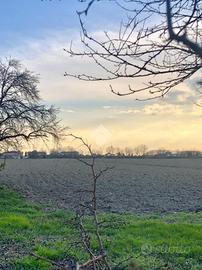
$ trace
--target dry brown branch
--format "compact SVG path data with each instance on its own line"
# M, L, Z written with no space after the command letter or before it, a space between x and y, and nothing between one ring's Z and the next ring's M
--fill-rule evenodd
M44 257L38 255L34 253L29 254L37 259L50 263L52 265L56 266L62 270L69 270L69 267L67 266L63 266L60 264L54 261ZM80 270L86 268L88 266L93 264L94 263L103 259L104 255L98 255L100 256L96 256L82 264L83 265L76 264L76 270Z
M57 263L54 261L44 257L38 255L34 253L29 254L39 260L45 261L51 264L52 265L59 267L61 270L69 270L69 268L64 266L62 266L58 263Z
M0 173L3 169L4 171L4 169L6 165L6 158L5 156L3 162L0 163Z
M95 160L96 158L93 152L91 146L83 138L70 134L73 139L78 141L82 143L82 144L87 150L90 155L90 160L86 161L83 159L77 158L77 160L85 165L90 169L92 185L92 189L90 193L91 194L90 201L86 202L80 202L79 209L77 215L77 222L80 235L85 251L89 254L91 259L83 265L93 263L93 269L97 269L97 262L104 264L104 269L111 269L109 262L108 262L102 239L100 232L100 222L97 213L98 206L97 201L97 182L100 177L106 172L113 168L107 166L105 169L99 170L96 169L96 164ZM97 255L94 254L94 251L91 245L91 238L90 234L86 229L84 225L84 218L90 213L92 217L93 222L94 234L97 240L98 247ZM82 190L78 191L81 192ZM84 192L85 194L85 189ZM88 192L89 194L89 189Z
M99 269L111 270L111 266L107 259L107 254L104 247L103 241L101 236L100 229L102 223L99 219L97 213L98 204L97 203L97 182L100 177L106 172L113 168L107 167L101 170L96 169L96 164L95 160L96 158L93 152L91 146L83 138L70 134L73 139L79 141L87 150L90 155L89 161L79 158L75 158L80 162L81 162L90 169L92 184L91 189L80 189L76 193L81 195L84 193L90 194L90 201L86 202L82 202L82 197L80 197L80 202L78 208L75 224L78 230L80 235L80 239L79 243L81 243L85 251L89 255L90 259L80 265L77 261L76 265L76 269L79 270L84 269L90 265L94 270ZM93 234L96 238L98 246L98 250L94 251L91 242L91 236L92 232L88 231L85 226L85 221L88 216L92 217ZM62 266L58 263L41 256L31 253L31 255L38 259L43 260L49 263L58 267L62 270L68 270L67 265L66 267Z
M94 259L89 260L80 266L80 269L84 268L92 264L93 263L94 263L103 259L104 255L99 255L99 256L92 258Z

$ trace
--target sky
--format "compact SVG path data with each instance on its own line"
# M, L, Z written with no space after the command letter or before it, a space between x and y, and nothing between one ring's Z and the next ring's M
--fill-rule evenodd
M194 149L202 150L202 109L194 104L198 98L193 83L193 78L178 86L163 99L157 99L153 101L141 102L135 101L135 97L131 96L125 97L119 97L111 93L109 87L109 82L84 82L63 76L65 72L80 73L93 70L92 64L88 60L72 58L63 50L70 47L71 41L78 50L82 47L80 40L80 26L76 11L81 10L85 7L85 3L80 3L76 0L54 0L50 1L32 0L0 0L1 14L0 18L1 34L0 55L2 60L8 57L19 59L25 67L39 75L40 83L38 87L44 103L54 105L61 110L59 116L63 124L70 128L70 132L88 139L93 144L99 149L111 145L119 147L134 147L140 144L146 144L150 150L160 148L175 150ZM89 28L98 35L102 35L102 30L116 31L120 17L118 10L112 3L99 4L91 11ZM119 87L125 87L126 81L118 81ZM64 141L64 147L68 146L69 142ZM114 82L115 88L118 83Z

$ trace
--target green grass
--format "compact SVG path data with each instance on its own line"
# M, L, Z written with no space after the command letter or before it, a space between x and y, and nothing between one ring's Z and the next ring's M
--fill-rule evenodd
M119 214L100 214L100 220L104 221L101 232L110 261L115 265L127 258L131 257L130 261L120 266L133 269L135 264L142 270L163 269L197 270L202 269L202 213L177 213L163 215L157 214L145 215ZM26 270L34 269L43 270L47 270L51 269L51 265L47 262L36 259L30 255L32 252L52 260L58 261L68 258L73 258L80 262L84 261L89 257L83 250L80 245L76 245L79 239L78 234L72 225L73 214L61 210L50 212L45 211L39 206L29 203L17 193L10 191L5 188L0 188L0 270L3 264L5 269ZM92 232L92 243L96 251L97 243L93 235L93 228L88 217L85 226ZM163 267L167 265L172 268Z

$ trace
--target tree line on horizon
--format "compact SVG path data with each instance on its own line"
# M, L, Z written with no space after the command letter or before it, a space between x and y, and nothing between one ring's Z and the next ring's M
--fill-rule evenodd
M202 158L202 151L194 150L181 150L173 151L162 149L151 150L147 150L146 145L140 145L134 148L127 147L124 149L119 149L121 148L111 146L107 147L105 151L98 150L93 152L93 156L100 158L104 157L105 158ZM81 152L83 151L78 151L73 148L69 149L71 150L65 151L51 151L49 154L45 151L39 151L35 150L26 152L16 151L11 151L0 153L0 158L23 159L29 159L62 158L75 158L84 157L88 158L90 156L86 153Z

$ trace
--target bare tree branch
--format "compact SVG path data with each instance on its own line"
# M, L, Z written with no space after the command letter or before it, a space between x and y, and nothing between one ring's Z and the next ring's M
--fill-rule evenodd
M78 13L82 33L81 40L83 47L83 51L74 50L72 43L70 48L65 50L69 55L77 57L85 57L89 58L94 66L100 69L95 73L73 74L67 71L64 76L70 76L85 81L117 81L130 78L131 82L126 90L116 89L110 83L110 88L113 93L122 96L134 94L140 94L146 92L153 97L144 96L143 100L152 99L166 95L172 89L192 76L202 68L202 30L201 26L202 12L202 1L198 0L185 0L181 1L177 0L155 0L151 1L141 0L129 0L122 1L116 0L112 1L117 9L118 6L123 14L118 33L112 33L103 30L103 37L97 37L95 32L90 33L88 21L90 25L90 15L89 10L100 0L94 0L90 1L79 1L86 2L86 8Z
M175 40L175 41L183 43L189 49L190 49L197 55L201 58L202 58L202 47L198 44L194 42L191 41L187 36L187 30L185 25L184 28L184 32L182 35L178 35L174 32L173 28L172 19L172 10L170 2L170 0L166 0L166 4L167 20L169 35L170 40ZM197 5L199 1L195 0L193 10L189 20L190 21L192 17L193 19L194 14L196 11ZM188 25L188 24L189 23L185 24Z

